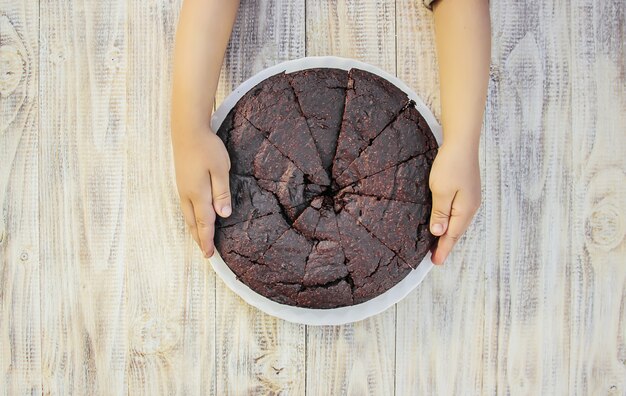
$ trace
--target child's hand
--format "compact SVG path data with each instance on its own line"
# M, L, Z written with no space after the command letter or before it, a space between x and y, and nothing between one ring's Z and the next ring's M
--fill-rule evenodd
M229 186L229 180L230 160L226 149L221 139L209 128L201 128L196 131L177 132L172 139L176 172L177 185L184 217L194 238L207 258L214 254L214 224L217 214L223 217L228 217L231 213L231 196Z
M466 230L480 205L481 197L480 175L477 150L470 145L451 142L441 146L432 166L429 183L432 193L433 203L430 224L431 233L440 237L432 255L432 261L436 264L442 264L458 240Z
M236 15L239 1L207 0L203 1L183 1L176 33L173 67L171 130L177 183L183 214L193 236L207 258L214 254L214 222L217 214L223 217L229 216L232 210L229 183L230 160L223 142L209 127L210 118L224 54Z
M485 107L490 66L491 35L490 31L489 0L456 1L448 0L438 0L433 3L437 54L439 68L441 107L441 121L443 129L444 141L433 164L430 176L430 186L433 193L433 209L430 222L430 231L440 237L431 260L437 264L443 263L454 245L467 228L480 204L481 197L478 158L478 145Z

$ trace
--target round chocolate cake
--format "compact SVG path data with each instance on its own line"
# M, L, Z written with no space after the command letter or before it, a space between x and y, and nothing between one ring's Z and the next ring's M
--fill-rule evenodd
M435 240L428 227L431 204L428 176L438 146L430 128L403 91L377 75L359 69L343 70L324 68L275 75L261 82L242 97L230 112L217 132L225 143L231 159L230 179L234 213L229 218L216 220L215 245L225 262L242 282L258 293L280 303L309 308L331 308L358 304L381 294L395 285L419 264Z

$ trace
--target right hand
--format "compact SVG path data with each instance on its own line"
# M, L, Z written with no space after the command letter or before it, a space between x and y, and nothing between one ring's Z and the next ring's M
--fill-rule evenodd
M477 142L473 144L459 143L452 141L445 142L439 149L431 169L429 184L431 189L433 202L430 223L431 233L439 238L432 255L432 263L437 264L443 264L453 247L463 234L470 224L481 203L481 186Z
M207 259L214 254L214 240L216 214L222 217L227 217L232 213L231 196L229 186L229 179L230 161L228 153L221 139L208 126L191 131L173 131L172 139L177 186L184 218L194 239Z

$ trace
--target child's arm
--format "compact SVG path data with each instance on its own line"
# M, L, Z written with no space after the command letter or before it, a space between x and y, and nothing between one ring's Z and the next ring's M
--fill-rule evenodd
M177 183L183 214L193 236L207 258L213 254L214 224L216 213L223 217L229 216L231 212L231 204L229 184L230 159L223 143L210 128L210 121L219 74L224 54L236 15L239 0L185 0L181 12L176 35L172 95L171 132Z
M490 20L487 0L439 0L434 3L434 14L437 52L439 65L440 87L444 141L433 164L430 177L430 186L433 196L433 206L430 223L431 233L441 236L433 253L432 261L437 264L442 264L456 242L467 228L480 205L481 191L478 157L479 139L486 99L490 60Z

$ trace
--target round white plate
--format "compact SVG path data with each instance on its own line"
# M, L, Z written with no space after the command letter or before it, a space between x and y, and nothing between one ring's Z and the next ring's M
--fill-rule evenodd
M413 290L422 281L433 266L429 252L422 262L401 281L386 292L370 300L356 305L330 309L314 309L291 306L278 303L259 294L237 279L235 275L226 264L217 251L209 260L215 271L229 288L249 304L270 315L292 322L311 325L338 325L362 320L382 312L401 300ZM357 68L376 74L392 83L407 94L416 104L416 108L425 119L440 146L442 141L442 135L441 128L430 110L411 88L394 76L374 66L351 59L328 56L326 57L308 57L284 62L263 70L244 82L230 94L212 116L211 124L214 131L218 130L226 116L243 95L259 83L271 76L284 72L288 73L311 68L334 68L346 70Z

